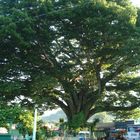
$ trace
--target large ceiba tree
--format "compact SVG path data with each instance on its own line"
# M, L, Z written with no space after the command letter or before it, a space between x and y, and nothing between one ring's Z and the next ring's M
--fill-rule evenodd
M133 7L129 1L125 0L57 0L33 0L35 1L27 0L11 0L7 1L1 0L0 3L0 59L0 87L1 100L14 100L15 98L22 101L22 103L30 103L42 105L43 107L54 104L59 106L66 114L69 122L72 122L80 116L81 124L97 112L107 111L128 110L134 109L140 105L140 98L139 88L140 78L138 74L140 61L140 49L139 18L137 9Z

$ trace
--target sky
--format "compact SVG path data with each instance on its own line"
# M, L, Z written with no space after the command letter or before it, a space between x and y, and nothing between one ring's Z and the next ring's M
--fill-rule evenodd
M134 5L138 7L140 7L140 0L131 0Z

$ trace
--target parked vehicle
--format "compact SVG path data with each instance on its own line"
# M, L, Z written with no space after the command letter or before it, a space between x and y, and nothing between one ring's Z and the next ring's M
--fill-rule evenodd
M123 136L127 133L126 129L113 129L115 130L110 130L109 137L110 140L115 140L120 137L125 137Z
M130 125L128 126L127 127L127 133L123 136L128 140L140 140L140 125Z
M90 132L88 131L80 131L78 134L78 136L79 140L89 140L90 138Z

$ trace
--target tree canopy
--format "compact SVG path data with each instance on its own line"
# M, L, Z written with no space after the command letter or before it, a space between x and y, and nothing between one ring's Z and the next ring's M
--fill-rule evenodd
M113 114L115 117L114 116L115 120L120 120L118 121L122 120L120 121L128 120L132 119L137 120L140 118L140 109L139 108L135 108L137 109L134 109L130 111L126 110L128 111L118 111L113 113L115 114Z
M27 133L27 132L31 134L33 129L33 112L30 110L28 110L17 105L13 106L7 106L9 105L1 106L0 104L0 125L1 127L5 127L9 129L11 129L10 126L11 128L11 124L16 124L17 129L23 134Z
M51 0L25 0L7 1L1 0L0 3L0 56L0 89L1 99L4 101L8 101L16 99L25 105L34 104L38 104L45 108L50 105L57 105L62 108L70 122L77 116L83 113L84 117L83 122L85 121L95 113L105 111L129 110L138 107L140 102L139 95L140 97L139 88L140 79L139 74L140 52L139 15L136 8L132 6L129 0L68 0L57 0L59 1Z

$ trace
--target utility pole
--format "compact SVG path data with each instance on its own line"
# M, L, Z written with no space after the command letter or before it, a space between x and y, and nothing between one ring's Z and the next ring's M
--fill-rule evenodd
M35 106L34 119L33 131L33 135L32 140L36 140L36 134L37 122L37 107Z

